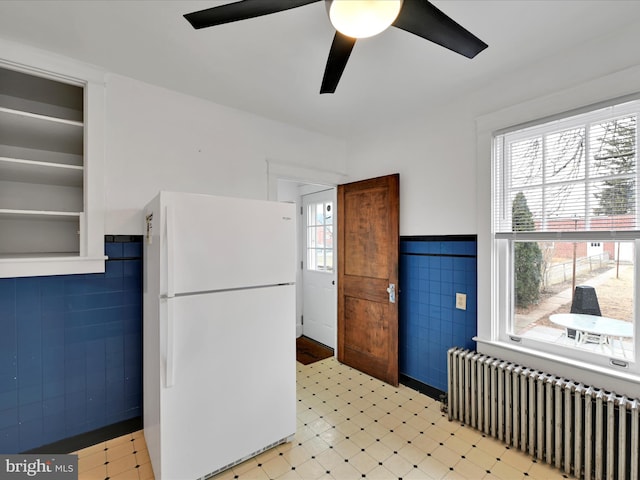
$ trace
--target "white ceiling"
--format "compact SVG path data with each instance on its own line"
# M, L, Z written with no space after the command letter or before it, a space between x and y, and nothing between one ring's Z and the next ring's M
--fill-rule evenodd
M470 60L404 31L392 28L373 38L358 41L335 94L319 95L320 82L334 32L321 2L267 16L195 31L181 15L230 2L214 0L157 1L153 0L27 1L2 0L0 4L0 37L55 52L105 68L110 71L312 130L344 138L377 125L414 115L489 84L498 76L516 71L557 53L640 21L640 1L594 0L432 0L433 4L488 44L489 48Z

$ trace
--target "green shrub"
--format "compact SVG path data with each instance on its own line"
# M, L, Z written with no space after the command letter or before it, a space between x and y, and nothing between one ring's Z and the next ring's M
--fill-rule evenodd
M515 300L518 307L527 307L538 302L540 294L540 288L542 277L541 272L543 260L542 251L536 242L514 242L514 249ZM512 231L535 231L535 223L524 194L520 191L514 199L512 207Z

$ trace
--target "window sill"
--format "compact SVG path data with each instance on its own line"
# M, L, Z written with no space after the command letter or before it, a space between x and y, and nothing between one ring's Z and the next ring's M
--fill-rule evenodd
M478 349L479 353L490 355L531 368L536 368L549 374L558 376L585 384L615 392L620 395L624 394L634 398L640 398L640 375L615 367L610 368L560 356L546 352L542 352L529 348L500 341L488 340L474 336L473 340L478 343Z

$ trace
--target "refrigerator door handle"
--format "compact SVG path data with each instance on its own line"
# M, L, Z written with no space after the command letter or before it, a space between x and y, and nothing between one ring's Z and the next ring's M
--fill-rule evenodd
M173 206L166 206L166 244L167 266L167 273L166 277L167 283L167 298L172 298L175 296L174 279L174 225Z
M165 388L171 388L174 383L174 330L173 326L174 320L174 303L173 298L167 298L167 322L166 341L165 374Z

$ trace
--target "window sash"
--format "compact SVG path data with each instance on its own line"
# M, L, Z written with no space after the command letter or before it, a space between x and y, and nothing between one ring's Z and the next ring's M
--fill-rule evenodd
M515 240L506 238L495 240L493 246L494 253L493 304L495 316L491 332L492 340L541 352L545 352L580 361L586 364L596 365L606 368L614 367L629 372L640 373L640 365L638 356L640 351L640 334L637 321L638 315L637 294L640 283L640 269L635 268L634 279L634 335L632 339L631 350L626 351L626 357L605 350L596 355L591 351L560 342L554 343L531 337L527 335L515 332L516 312L514 290L515 286L514 269L514 248ZM634 240L635 265L640 257L640 239ZM581 240L594 237L587 234Z
M603 231L640 230L640 199L636 193L639 183L637 163L638 136L638 117L640 117L640 99L494 136L493 152L493 233L498 235L513 234L512 205L517 192L522 191L530 209L535 212L536 232ZM590 135L601 124L631 117L634 135L627 131L626 139L631 143L632 150L623 157L631 156L628 163L633 165L628 171L614 172L614 168L625 169L628 164L619 163L615 166L612 159L608 172L602 171L602 159L596 159L595 154L602 150L602 144L606 143L599 137L601 150L593 150ZM554 151L549 151L545 139L570 131L584 130L579 153L583 156L576 160L574 172L553 171ZM622 196L630 212L624 215L595 215L596 208L605 208L599 198L613 191L612 187L623 191L631 187L630 198ZM510 147L532 139L540 139L536 147L522 155L521 161L530 163L521 165L521 172L531 175L528 167L536 168L534 178L518 178L513 165L517 161L513 159ZM553 209L563 214L554 216Z

